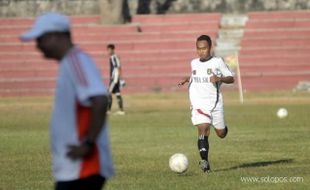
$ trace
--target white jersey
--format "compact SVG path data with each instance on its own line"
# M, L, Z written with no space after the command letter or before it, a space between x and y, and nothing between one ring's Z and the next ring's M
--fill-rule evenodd
M88 157L84 159L72 160L67 156L69 145L79 145L84 139L87 133L89 127L90 117L90 108L91 104L90 97L107 94L107 90L102 81L100 73L95 64L89 56L77 48L72 48L61 61L60 64L53 111L50 130L51 138L53 162L53 173L56 181L68 181L75 180L96 174L100 174L106 178L112 176L114 172L108 140L108 127L106 123L97 139L93 153Z
M214 57L205 62L201 62L199 58L193 59L191 62L191 70L192 72L189 85L189 94L191 105L193 109L198 109L202 108L210 111L216 108L222 108L222 96L220 90L221 83L214 84L210 82L210 77L214 74L218 76L222 76L225 77L229 76L233 76L232 72L229 69L227 65L223 62L222 58Z

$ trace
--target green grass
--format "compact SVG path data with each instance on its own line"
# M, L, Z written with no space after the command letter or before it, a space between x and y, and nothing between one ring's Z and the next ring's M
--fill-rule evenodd
M176 189L180 190L217 189L307 189L310 185L310 135L309 121L310 105L309 94L292 94L284 92L274 93L245 94L245 101L243 105L239 104L237 94L229 92L225 94L225 108L226 120L229 126L229 135L224 139L219 139L212 130L210 138L210 159L214 172L207 175L202 173L198 166L199 156L196 147L197 131L191 124L188 99L186 93L160 94L141 94L124 96L127 113L124 117L111 115L109 119L110 126L110 137L116 171L116 176L109 180L105 189L110 190L165 190ZM49 148L48 128L52 98L0 98L0 105L0 190L20 190L53 189L53 179L51 175L51 162ZM168 165L168 160L171 155L178 152L186 154L190 162L189 170L184 175L178 175L170 171ZM252 182L242 182L240 177L303 177L303 182L292 183ZM287 107L290 116L281 120L274 115L279 107Z

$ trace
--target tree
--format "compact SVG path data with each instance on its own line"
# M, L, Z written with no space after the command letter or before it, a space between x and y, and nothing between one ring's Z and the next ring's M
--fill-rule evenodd
M131 20L131 18L129 10L128 1L126 0L99 0L100 12L101 12L100 17L101 15L101 23L104 24L119 24L132 21Z

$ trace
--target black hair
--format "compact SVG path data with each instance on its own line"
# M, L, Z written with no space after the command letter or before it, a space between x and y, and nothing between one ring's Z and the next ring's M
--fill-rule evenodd
M207 41L207 42L210 48L212 46L212 42L211 38L207 35L202 35L197 38L197 42L200 41Z
M108 43L107 48L114 50L115 49L115 45L113 44L109 44Z
M69 31L64 32L62 33L70 39L71 39L71 32Z

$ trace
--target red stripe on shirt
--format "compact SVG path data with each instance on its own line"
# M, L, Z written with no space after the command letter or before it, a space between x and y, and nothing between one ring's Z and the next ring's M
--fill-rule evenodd
M74 53L70 54L70 58L72 62L75 73L77 77L79 83L84 86L87 86L88 83L82 68L81 63L79 60L77 53L78 52L72 52Z
M99 174L100 172L99 152L98 149L97 145L95 145L90 155L89 155L82 160L80 172L80 178L84 178L92 175ZM85 107L81 105L77 102L77 115L78 133L78 137L80 141L80 142L84 140L88 132L90 125L91 110L89 107Z
M197 109L197 112L209 118L210 120L211 118L211 116L205 113L200 109Z

